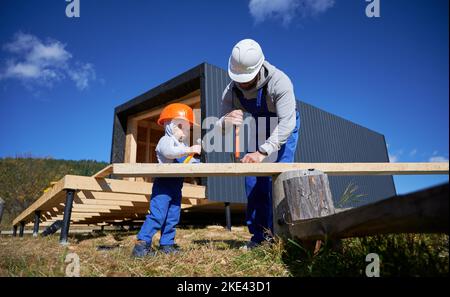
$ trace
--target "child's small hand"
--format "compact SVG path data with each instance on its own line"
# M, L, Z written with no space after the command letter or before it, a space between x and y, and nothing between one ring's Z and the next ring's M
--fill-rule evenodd
M194 145L190 147L189 146L188 153L191 154L196 154L200 155L201 153L201 149L202 149L201 145Z

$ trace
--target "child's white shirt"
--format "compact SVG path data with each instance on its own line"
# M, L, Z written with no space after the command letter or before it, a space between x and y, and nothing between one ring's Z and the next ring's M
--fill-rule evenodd
M156 147L156 151L157 157L159 163L173 163L175 159L185 156L188 148L186 144L182 142L177 141L173 136L164 135L159 141Z

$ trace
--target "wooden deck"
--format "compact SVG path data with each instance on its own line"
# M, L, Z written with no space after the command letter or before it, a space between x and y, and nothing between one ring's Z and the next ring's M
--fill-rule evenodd
M272 163L250 164L233 163L173 164L124 163L109 165L91 177L67 175L58 181L35 202L14 219L13 223L15 230L19 224L23 232L24 225L34 221L37 216L40 222L49 224L57 220L67 219L76 224L98 224L113 223L138 219L142 219L148 212L152 183L147 182L106 178L111 175L115 178L155 177L191 177L214 176L276 176L285 171L317 169L328 175L380 175L449 174L449 162L446 163ZM182 208L197 207L204 209L210 204L212 208L217 208L217 204L207 200L205 186L185 184L183 188ZM64 210L68 192L74 193L72 212L65 216Z

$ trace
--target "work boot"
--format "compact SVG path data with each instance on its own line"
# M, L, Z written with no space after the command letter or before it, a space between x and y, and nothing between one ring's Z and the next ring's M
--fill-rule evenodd
M248 242L244 245L239 248L240 250L244 250L246 251L251 250L255 248L260 246L261 244L262 243L258 243L251 241Z
M251 250L260 246L265 245L271 245L275 243L275 239L271 236L267 236L267 234L261 242L250 241L248 242L243 246L239 248L242 250Z
M180 253L180 250L178 246L174 245L164 245L160 246L160 251L161 251L166 254L176 254Z
M144 241L138 241L135 245L132 252L132 256L136 258L141 258L147 256L154 256L157 254L156 253L153 249L152 251L151 245Z

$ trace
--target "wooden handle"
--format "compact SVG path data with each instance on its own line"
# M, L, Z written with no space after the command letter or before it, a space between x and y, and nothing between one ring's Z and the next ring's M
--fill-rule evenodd
M235 131L235 158L238 159L239 159L240 155L240 150L239 152L240 146L240 127L238 126L236 126Z

